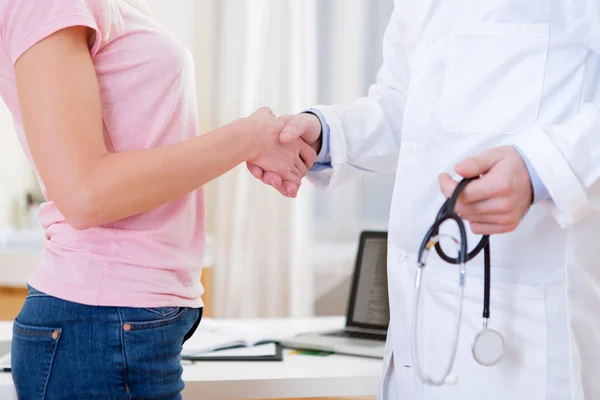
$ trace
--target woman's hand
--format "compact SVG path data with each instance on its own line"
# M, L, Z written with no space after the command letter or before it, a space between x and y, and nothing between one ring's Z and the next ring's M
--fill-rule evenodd
M272 186L281 191L282 180L299 188L302 179L314 162L316 155L315 150L302 139L293 140L287 143L281 143L280 136L286 125L284 121L277 119L274 113L268 108L261 108L245 120L251 124L251 129L256 136L257 140L251 156L247 162L258 167L266 173L278 178L275 182L271 182ZM297 190L282 192L289 197L295 197Z

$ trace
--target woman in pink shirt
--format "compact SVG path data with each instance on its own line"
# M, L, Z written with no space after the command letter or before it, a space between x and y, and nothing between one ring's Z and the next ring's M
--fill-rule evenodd
M193 61L189 51L166 29L148 16L142 0L0 0L0 94L12 113L24 151L34 165L46 198L38 213L47 238L43 259L29 280L30 294L14 323L12 356L14 380L20 399L129 399L134 398L177 399L183 387L180 362L182 343L193 332L201 317L202 304L200 279L204 238L204 210L203 185L246 160L298 183L315 159L315 150L301 141L286 146L279 143L278 136L284 125L267 108L199 137Z

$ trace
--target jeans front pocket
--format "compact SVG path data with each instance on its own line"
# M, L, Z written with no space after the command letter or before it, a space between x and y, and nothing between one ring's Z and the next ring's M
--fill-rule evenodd
M11 352L12 374L19 399L30 400L41 400L45 399L47 386L51 375L53 363L56 351L62 332L60 328L38 327L24 325L15 320L13 326L13 335Z

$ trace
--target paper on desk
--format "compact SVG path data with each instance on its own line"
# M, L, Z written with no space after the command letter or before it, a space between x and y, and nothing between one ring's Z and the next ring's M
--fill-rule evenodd
M270 356L275 356L277 352L276 343L269 343L267 344L259 345L251 347L245 347L222 350L217 351L213 352L202 353L199 357L247 357Z

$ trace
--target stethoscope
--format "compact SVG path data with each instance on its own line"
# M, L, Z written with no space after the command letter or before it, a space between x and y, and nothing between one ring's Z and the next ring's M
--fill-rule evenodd
M464 223L460 217L454 212L456 202L460 194L467 184L476 178L462 180L457 186L451 197L444 203L439 212L434 223L428 231L421 244L418 254L412 322L412 357L414 370L420 381L424 384L432 386L438 386L457 383L457 377L451 374L457 350L462 314L462 309L467 272L466 263L474 258L483 250L484 254L484 288L483 311L483 328L475 337L471 344L472 355L477 363L483 366L492 366L497 364L504 355L504 339L498 331L488 328L488 324L490 316L490 305L491 263L489 236L483 236L479 243L472 251L468 253L467 235ZM428 255L433 247L441 259L451 264L459 265L459 285L456 324L454 330L451 354L443 375L440 379L435 379L423 372L419 363L417 323L423 273L425 269ZM455 221L459 230L460 242L453 237L439 234L440 225L449 220ZM443 250L440 244L440 238L449 237L456 246L458 253L457 258L449 257Z

